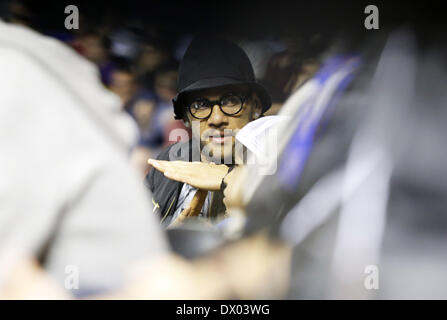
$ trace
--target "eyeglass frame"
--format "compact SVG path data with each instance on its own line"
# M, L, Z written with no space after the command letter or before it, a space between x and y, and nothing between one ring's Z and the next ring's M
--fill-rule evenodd
M245 96L241 96L241 95L229 92L220 97L220 99L216 100L210 100L206 98L201 98L195 99L190 103L187 106L188 110L192 117L199 120L203 120L207 119L211 117L213 110L213 106L218 105L222 113L228 116L232 116L236 115L243 109L244 105L249 99L252 95L252 93L250 93ZM210 110L211 110L208 116L201 118L198 117L194 115L191 111L191 106L194 102L204 100L210 103ZM222 109L222 100L229 96L234 96L238 97L241 101L241 105L238 111L234 113L231 114L226 112Z

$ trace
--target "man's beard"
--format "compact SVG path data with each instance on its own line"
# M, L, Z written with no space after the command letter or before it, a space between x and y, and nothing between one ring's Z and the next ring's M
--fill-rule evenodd
M225 164L229 165L235 163L234 146L233 141L230 146L229 144L225 144L219 148L213 147L213 142L207 142L200 140L200 145L201 155L209 162L213 162L217 164Z

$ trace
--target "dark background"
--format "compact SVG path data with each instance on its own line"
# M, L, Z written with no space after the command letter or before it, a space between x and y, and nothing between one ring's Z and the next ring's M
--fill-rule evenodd
M46 0L42 1L25 1L33 13L32 22L39 29L45 31L64 31L65 6L71 4L77 5L82 16L81 29L87 22L89 26L106 23L110 25L123 24L147 28L156 28L168 37L187 32L195 33L201 31L224 32L246 38L262 38L273 35L299 35L311 32L322 32L330 34L336 32L344 32L355 35L361 35L367 32L363 25L365 17L364 8L369 4L377 5L379 9L380 30L388 29L397 25L409 24L419 31L428 30L445 26L447 12L443 1L399 1L395 0L381 1L323 1L319 0L301 1L202 1L137 1L133 0L113 1L93 1L85 0L55 1ZM6 9L8 1L2 1L2 16L7 15Z

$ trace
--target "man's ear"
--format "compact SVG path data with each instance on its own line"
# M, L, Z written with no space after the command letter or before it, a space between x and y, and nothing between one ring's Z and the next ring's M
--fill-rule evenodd
M185 127L190 128L191 128L191 125L189 120L185 119L183 119L183 124L184 122Z
M253 109L253 119L255 120L261 117L262 113L262 104L260 100L256 94L254 94L253 99L254 104Z

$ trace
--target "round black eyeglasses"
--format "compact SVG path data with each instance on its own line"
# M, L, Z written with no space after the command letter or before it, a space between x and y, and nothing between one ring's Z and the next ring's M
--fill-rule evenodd
M194 118L199 119L205 119L211 116L214 105L219 105L221 111L226 115L231 116L235 115L240 112L242 108L244 103L247 98L234 94L227 94L223 96L218 100L212 101L205 98L199 98L195 100L189 104L189 111Z

